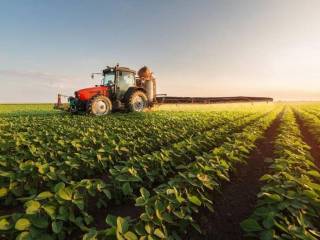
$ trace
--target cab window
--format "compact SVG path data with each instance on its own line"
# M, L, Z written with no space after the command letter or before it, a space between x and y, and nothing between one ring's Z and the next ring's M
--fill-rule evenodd
M110 86L114 84L115 75L114 72L110 72L110 73L105 74L103 79L102 82L103 80L103 85Z
M135 78L133 73L127 72L120 72L119 80L119 84L129 86L127 87L132 86L134 85Z

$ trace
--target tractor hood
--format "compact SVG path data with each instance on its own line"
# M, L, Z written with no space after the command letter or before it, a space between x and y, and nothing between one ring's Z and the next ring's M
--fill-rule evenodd
M82 101L87 101L91 99L93 97L97 95L103 95L109 97L109 93L110 87L104 86L95 86L97 87L93 87L81 89L75 92L75 97Z

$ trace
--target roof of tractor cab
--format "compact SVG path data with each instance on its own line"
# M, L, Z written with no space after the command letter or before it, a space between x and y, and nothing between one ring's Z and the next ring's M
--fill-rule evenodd
M136 71L133 70L129 68L125 67L108 67L102 71L104 72L102 73L106 73L111 72L116 70L122 72L130 72L134 74L136 74Z

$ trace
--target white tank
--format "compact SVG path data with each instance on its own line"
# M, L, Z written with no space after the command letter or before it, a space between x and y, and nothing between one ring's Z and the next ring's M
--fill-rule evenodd
M151 75L153 74L151 70L151 69L146 66L144 66L138 71L138 75L140 79L144 81L144 85L147 93L147 97L149 102L154 102L156 98L156 81L154 77Z
M152 80L146 80L145 83L145 88L147 93L147 97L149 102L153 102L154 98L154 81Z

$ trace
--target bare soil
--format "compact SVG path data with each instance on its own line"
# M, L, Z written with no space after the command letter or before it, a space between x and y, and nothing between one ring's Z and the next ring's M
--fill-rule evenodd
M310 146L310 152L312 156L317 167L320 168L320 146L317 142L315 138L310 132L310 131L301 118L297 112L295 112L295 114L296 120L299 126L303 139L304 142Z
M266 173L269 163L265 161L268 158L272 158L274 148L273 143L275 139L282 114L278 116L266 131L262 139L257 140L255 148L250 155L246 165L240 165L236 167L237 171L231 175L231 182L226 182L222 184L221 193L213 192L212 194L212 198L214 202L214 213L209 212L208 210L202 209L197 217L197 221L203 231L204 235L196 234L192 229L188 234L187 240L205 240L234 240L245 239L245 238L239 224L248 217L253 211L255 207L257 198L255 198L263 184L258 179Z

